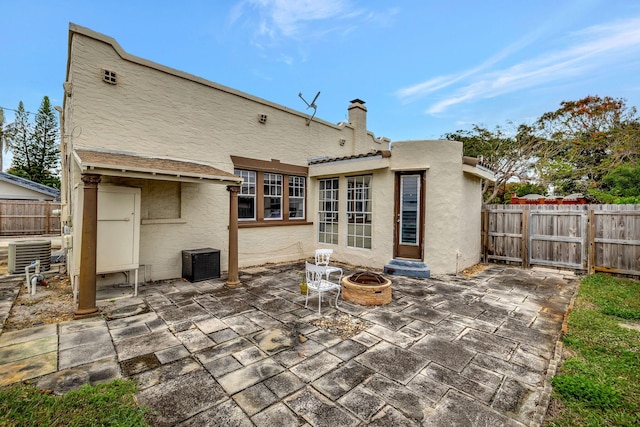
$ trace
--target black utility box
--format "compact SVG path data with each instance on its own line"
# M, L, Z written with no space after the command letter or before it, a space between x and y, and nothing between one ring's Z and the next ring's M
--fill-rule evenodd
M220 250L209 248L201 248L203 249L185 250L182 251L182 277L192 282L196 282L220 277Z

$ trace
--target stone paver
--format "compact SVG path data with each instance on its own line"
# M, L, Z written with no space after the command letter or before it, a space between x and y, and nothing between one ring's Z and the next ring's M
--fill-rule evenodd
M241 271L242 287L227 290L222 279L193 283L172 281L140 287L140 297L102 300L99 305L105 316L0 333L0 385L31 379L36 386L63 393L86 383L96 383L122 377L137 381L139 402L152 409L151 424L162 426L383 426L538 426L549 400L547 369L556 369L558 353L557 344L565 311L577 286L570 276L547 270L526 270L495 266L471 278L448 276L420 280L393 276L393 302L383 307L364 307L341 301L339 310L366 321L367 330L345 338L308 323L319 318L315 305L304 308L305 297L299 293L297 271L304 269L301 263L257 267ZM0 321L4 320L13 297L12 288L3 288ZM325 306L321 316L331 316L336 310Z

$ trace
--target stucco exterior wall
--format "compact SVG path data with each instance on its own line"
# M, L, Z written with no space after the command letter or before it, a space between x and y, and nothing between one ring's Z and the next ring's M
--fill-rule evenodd
M478 223L471 219L475 216L480 217L480 207L473 203L469 203L468 197L472 188L465 180L480 181L476 178L466 178L462 172L462 143L453 141L429 140L431 141L401 141L392 143L391 169L399 171L408 170L426 170L425 179L425 199L424 260L434 274L449 273L455 272L457 266L461 270L461 265L474 259L479 259L479 253L474 257L466 239L472 227L466 223L471 220L472 224ZM474 232L480 237L479 228Z

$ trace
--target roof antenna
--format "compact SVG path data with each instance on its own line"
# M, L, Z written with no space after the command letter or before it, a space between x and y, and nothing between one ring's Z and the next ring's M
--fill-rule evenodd
M320 94L320 90L318 92L311 103L307 102L302 95L301 91L298 96L303 100L307 106L307 109L312 108L313 108L314 111L311 117L307 120L306 125L309 126L310 122L311 122L315 115L317 110L317 106L315 103L318 98Z

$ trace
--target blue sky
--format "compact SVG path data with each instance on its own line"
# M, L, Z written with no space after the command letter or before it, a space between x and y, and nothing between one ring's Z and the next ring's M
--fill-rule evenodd
M54 105L60 105L67 58L68 25L69 21L115 38L128 53L157 62L304 112L306 106L298 96L300 91L308 101L319 91L317 117L335 123L346 119L348 102L355 97L367 101L369 130L393 140L441 138L442 134L478 124L492 128L507 122L530 123L545 112L556 110L562 100L576 100L591 94L627 99L627 105L640 107L640 2L633 0L466 0L378 0L358 1L354 0L124 1L36 1L5 1L0 8L0 107L15 109L21 99L29 111L36 112L44 95L48 95Z

